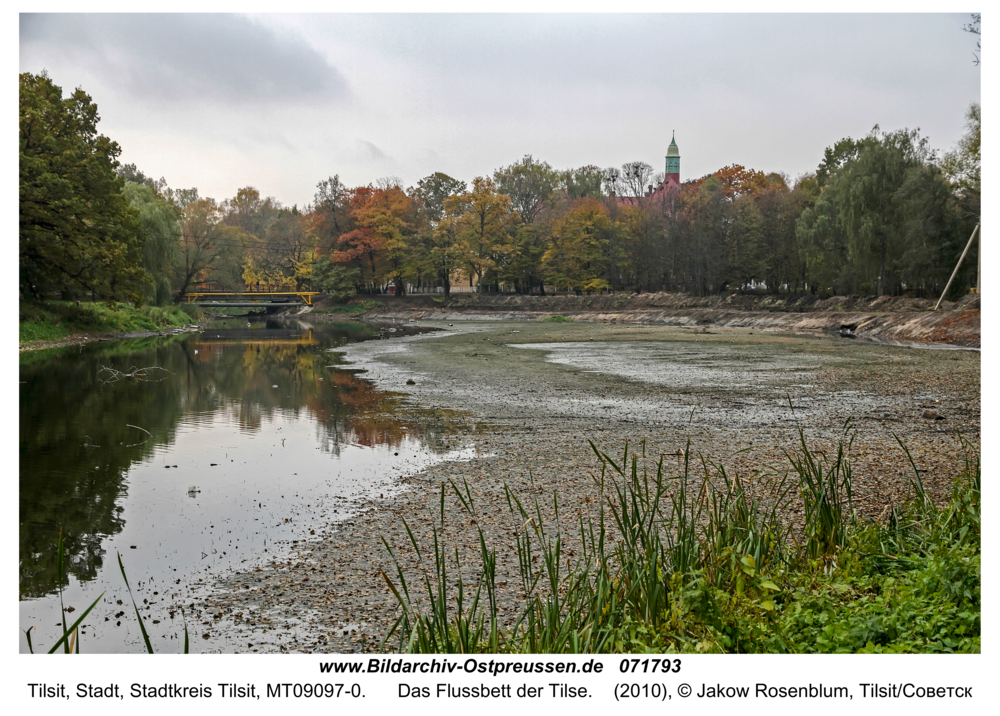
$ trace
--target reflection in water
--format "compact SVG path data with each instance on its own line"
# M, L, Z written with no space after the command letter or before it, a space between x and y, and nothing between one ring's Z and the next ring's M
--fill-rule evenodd
M212 532L213 545L220 539L215 524L201 525L198 515L224 514L227 503L249 505L260 511L243 533L243 551L266 545L267 499L301 492L324 487L348 496L362 491L361 467L353 474L361 448L379 449L369 454L415 462L418 455L444 453L459 423L449 415L402 405L400 397L380 391L343 366L342 358L330 349L350 342L380 337L377 329L361 324L342 324L322 330L271 323L247 328L244 320L216 323L200 334L131 340L22 355L20 369L20 597L23 601L50 595L57 589L57 545L60 530L64 531L64 587L99 580L104 564L110 538L134 528L155 532L150 538L184 542L186 531ZM185 554L169 553L173 571L205 559L212 551L198 543ZM136 375L136 369L151 366L169 370ZM144 557L139 552L124 555L136 563ZM378 466L379 474L389 474L389 467ZM253 488L253 498L240 494Z

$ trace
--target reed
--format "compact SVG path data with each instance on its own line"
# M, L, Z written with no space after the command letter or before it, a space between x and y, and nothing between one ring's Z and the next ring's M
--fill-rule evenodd
M57 556L57 567L61 613L63 617L63 635L47 652L52 655L61 645L65 653L80 653L80 637L79 628L83 621L97 605L103 597L105 592L101 593L75 621L71 626L66 627L66 612L63 602L62 584L63 580L63 556L64 550L62 532L60 528ZM121 573L129 593L141 631L146 649L149 654L154 653L153 648L127 579L120 552L117 556ZM189 636L185 618L182 610L182 617L184 621L184 639L183 654L189 654ZM24 631L30 653L34 654L34 650L31 635L33 626Z
M878 578L915 567L920 550L940 550L947 539L979 541L980 460L966 440L966 462L949 508L934 508L914 468L913 499L893 511L887 523L859 521L852 502L852 426L848 420L832 457L810 450L801 430L797 450L787 455L791 471L756 481L772 486L761 496L749 489L753 481L701 460L699 474L693 475L690 442L676 475L668 475L661 456L654 464L645 457L645 444L636 452L627 445L619 461L591 445L599 463L593 479L600 498L594 515L579 518L576 560L566 557L561 530L547 525L538 498L527 504L505 485L522 607L504 626L498 613L496 550L488 546L468 483L441 485L440 526L444 526L446 494L453 494L477 527L480 569L472 587L463 576L459 550L453 550L457 576L448 572L449 551L437 526L433 529L433 553L426 560L408 524L406 530L415 553L427 608L419 608L408 587L402 560L383 539L395 567L396 581L382 573L401 610L384 643L394 638L400 650L419 652L585 653L654 649L762 651L798 651L824 647L823 637L804 637L814 621L799 608L803 585ZM963 586L961 614L969 617L957 643L965 650L978 648L978 615L968 604L978 604L978 578L958 580ZM779 516L800 499L804 520L801 543ZM969 570L968 550L947 563L953 571ZM558 495L552 495L552 507L558 522ZM834 595L846 591L842 585L831 588ZM931 639L931 649L945 643Z

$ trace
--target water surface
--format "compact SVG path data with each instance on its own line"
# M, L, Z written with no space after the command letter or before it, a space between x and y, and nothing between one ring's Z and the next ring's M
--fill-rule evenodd
M119 552L156 649L177 651L182 607L223 572L267 563L298 540L319 538L358 507L359 499L382 499L397 489L399 477L456 454L462 448L460 421L445 412L423 410L371 385L334 350L351 342L389 337L364 324L343 324L323 328L235 319L211 325L199 334L118 341L22 355L20 370L19 596L21 631L31 626L34 645L47 649L60 635L59 587L71 623L103 591L106 595L85 622L81 651L141 651L141 637L117 562ZM63 574L57 568L59 532L64 539ZM18 634L21 651L28 647L23 634Z

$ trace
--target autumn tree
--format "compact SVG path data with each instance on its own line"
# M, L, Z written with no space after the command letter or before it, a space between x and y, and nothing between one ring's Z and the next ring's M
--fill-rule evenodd
M350 191L341 181L338 174L318 183L310 215L311 231L316 237L320 248L326 253L332 251L337 237L354 229L351 213Z
M350 192L351 217L356 228L338 237L331 258L336 263L353 265L366 275L373 287L390 280L395 286L397 295L405 293L405 280L410 264L410 238L413 234L413 202L398 184L382 188L372 186L358 187Z
M741 165L735 164L724 167L712 174L719 180L721 190L727 198L734 199L753 194L765 188L769 182L767 176L762 172L747 168Z
M267 230L276 218L281 208L281 204L273 197L262 197L259 191L251 186L240 188L234 197L223 202L220 207L223 222L227 225L237 227L245 233L261 239L265 238Z
M453 231L464 264L477 278L480 286L484 285L484 278L489 272L496 276L501 269L510 249L511 234L518 216L514 211L510 197L499 192L493 180L485 177L476 177L471 190L459 196L453 196L445 200L445 216L441 223L445 231Z
M542 267L548 280L559 289L588 292L606 290L609 286L605 276L607 248L614 235L613 226L606 209L600 201L592 197L583 200L552 223L550 247L542 259Z
M314 257L315 237L311 234L305 216L295 207L279 210L278 215L268 228L265 237L269 264L277 269L283 278L292 280L299 289L308 282L312 272L311 263Z
M235 282L241 279L242 270L240 265L244 250L252 238L238 227L228 226L223 223L223 213L217 202L210 198L199 198L186 204L184 208L182 230L177 253L177 264L175 270L176 302L180 302L192 284L215 277L227 282Z

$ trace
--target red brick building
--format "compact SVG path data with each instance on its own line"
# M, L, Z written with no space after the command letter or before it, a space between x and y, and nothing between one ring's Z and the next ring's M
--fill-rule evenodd
M679 148L672 133L672 140L667 151L665 167L665 178L661 183L654 187L650 184L650 188L643 197L633 197L621 196L617 197L618 203L632 205L642 198L663 199L676 193L680 188L680 159Z

